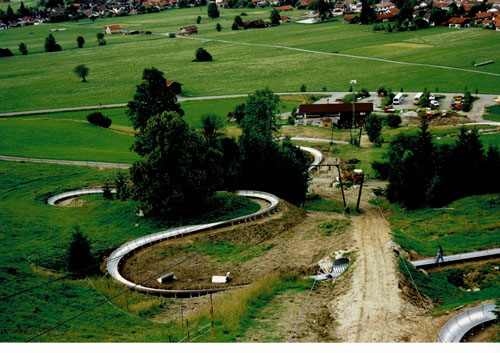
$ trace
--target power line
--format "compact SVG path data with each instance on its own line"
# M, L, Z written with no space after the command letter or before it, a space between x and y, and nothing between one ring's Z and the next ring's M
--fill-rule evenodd
M25 289L6 296L0 298L0 300L5 300L33 290L37 289L55 282L69 278L74 278L75 275L69 274L64 276L56 278L38 285L33 286ZM206 214L202 217L192 218L178 221L173 227L166 230L170 230L182 227L181 222L193 221L199 219L203 219L210 215L221 211L229 207L230 201L227 201L225 205L220 208ZM102 263L98 263L93 265L92 265L78 271L75 273L84 273L89 270L97 267L101 266ZM108 259L103 262L106 264L111 261L117 260L123 257L125 255L121 255L116 257ZM193 228L193 232L197 230L197 228ZM204 226L201 223L200 227Z
M312 285L309 291L303 306L302 307L296 322L288 340L289 344L295 334L297 327L309 300L311 294L314 288L317 281L317 280L315 277ZM344 218L345 214L345 209L344 212L338 222L335 230L334 235L335 236L338 231L340 224ZM330 252L332 247L333 247L333 243L328 249L325 254L325 256Z
M59 323L52 327L32 337L24 342L31 342L37 338L43 335L60 327L69 322L74 320L79 317L110 301L115 298L127 292L160 275L181 264L199 255L195 254L191 256L184 259L173 265L172 265L137 284L120 292L119 293L108 298L91 307L76 315Z

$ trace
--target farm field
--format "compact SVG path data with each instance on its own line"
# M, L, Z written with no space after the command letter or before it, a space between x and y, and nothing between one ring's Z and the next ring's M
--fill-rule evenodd
M311 91L331 90L346 91L350 79L357 78L359 87L375 90L382 84L395 89L403 88L407 91L418 91L426 87L439 86L441 92L462 92L465 86L483 93L499 93L498 77L488 75L428 67L403 65L329 55L334 51L344 54L362 55L413 62L445 65L470 69L472 61L481 62L498 55L500 48L494 32L477 29L460 30L437 28L411 32L389 34L372 32L371 27L346 25L337 20L315 25L287 24L272 28L235 31L229 29L234 16L241 14L240 10L222 10L222 17L217 20L207 19L206 8L198 8L166 11L161 13L99 20L92 24L81 25L74 23L47 24L4 31L0 32L0 42L18 55L17 47L21 41L27 44L30 55L2 58L1 86L0 92L4 98L0 104L1 112L61 107L126 102L132 95L141 78L143 68L154 66L164 72L167 78L183 83L184 96L197 96L248 93L267 86L277 92L297 91L303 83ZM126 29L153 30L153 35L124 36L120 35L106 35L107 45L98 47L94 36L104 25L119 23ZM198 15L203 16L198 35L186 38L170 38L158 34L172 31L178 33L180 26L193 24ZM66 28L65 31L52 33L64 51L53 53L42 52L44 40L51 28ZM214 62L193 62L195 49L202 46L214 56ZM81 83L72 70L77 64L85 64L90 70L87 83ZM245 10L249 16L244 19L265 18L269 17L269 9ZM311 53L259 45L279 45L318 51L322 53ZM500 62L476 69L500 74ZM87 43L83 49L76 49L77 35L83 35ZM220 33L214 29L218 21L224 29ZM231 41L231 43L217 42L208 39ZM252 43L260 46L241 45L237 43ZM447 55L451 50L455 55Z

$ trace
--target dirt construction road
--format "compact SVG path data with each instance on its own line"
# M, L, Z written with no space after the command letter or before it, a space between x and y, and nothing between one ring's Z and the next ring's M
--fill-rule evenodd
M359 250L357 260L352 269L353 273L349 290L344 294L332 301L330 305L338 324L337 335L343 342L436 342L436 335L429 318L425 316L425 311L404 300L398 281L398 272L395 254L390 243L390 228L387 221L376 207L365 203L364 213L353 219L353 246Z

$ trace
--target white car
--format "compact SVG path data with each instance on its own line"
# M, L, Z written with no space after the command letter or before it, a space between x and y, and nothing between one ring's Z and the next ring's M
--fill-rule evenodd
M435 100L431 100L430 102L430 106L433 108L437 108L439 107L439 103Z
M437 100L436 99L435 95L430 95L429 98L431 101L433 100Z

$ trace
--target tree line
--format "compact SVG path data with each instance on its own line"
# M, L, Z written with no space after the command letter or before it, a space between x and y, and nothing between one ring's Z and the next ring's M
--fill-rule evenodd
M138 85L134 97L128 104L127 114L137 132L132 149L142 158L133 164L130 170L132 198L138 201L144 214L159 219L181 218L186 215L202 214L210 206L215 190L251 189L270 192L296 204L304 200L307 189L309 158L288 140L278 140L278 129L279 98L269 89L259 90L250 95L242 108L239 125L243 133L238 140L223 136L223 118L208 113L201 117L202 131L193 130L182 118L184 114L175 96L167 87L164 74L155 68L143 70L143 82Z
M386 191L386 195L389 201L398 203L409 209L413 209L430 206L435 207L441 207L457 199L473 195L500 192L500 153L498 147L490 146L486 150L476 130L461 129L457 141L453 144L442 144L438 145L432 141L431 135L428 130L428 121L422 117L420 129L417 135L399 134L390 143L385 161L374 162L372 166L380 178L389 181Z

